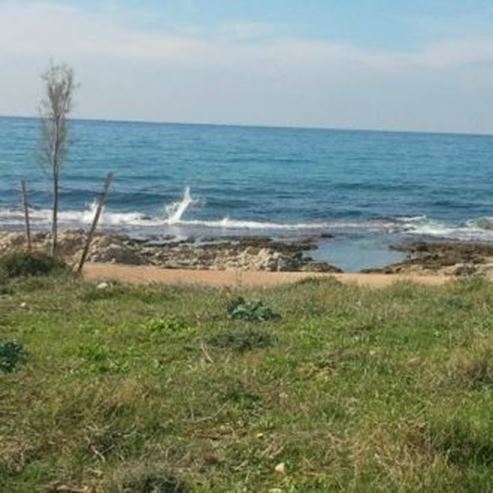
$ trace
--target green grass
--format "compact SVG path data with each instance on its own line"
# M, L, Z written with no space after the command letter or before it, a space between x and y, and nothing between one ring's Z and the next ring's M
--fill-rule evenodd
M174 288L135 288L116 285L102 291L71 277L5 280L0 293L0 342L16 341L22 345L25 361L8 374L0 374L0 492L62 491L59 486L84 487L93 492L331 492L488 492L493 490L493 285L474 280L438 288L401 284L385 290L373 290L315 281L273 290L240 291ZM263 322L232 320L226 310L237 296L261 301L282 318ZM276 472L276 466L283 463L286 473Z

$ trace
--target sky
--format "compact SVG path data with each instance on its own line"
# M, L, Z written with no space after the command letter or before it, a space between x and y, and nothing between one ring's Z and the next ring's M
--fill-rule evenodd
M62 0L0 0L0 115L35 116L42 93L41 75L51 60L72 64L79 84L74 115L81 118L178 122L476 133L493 134L493 0Z

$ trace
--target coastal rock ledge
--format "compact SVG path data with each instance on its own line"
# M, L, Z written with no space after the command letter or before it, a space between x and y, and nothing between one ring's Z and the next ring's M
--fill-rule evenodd
M335 273L342 272L338 268L326 263L314 262L307 252L316 248L316 242L306 239L285 241L275 240L265 237L247 237L197 240L193 239L178 241L170 238L165 241L139 240L127 236L98 233L94 238L87 261L91 262L133 265L147 265L173 269L269 271L273 272L288 271L323 272ZM75 265L80 258L87 236L83 230L62 232L59 236L59 254L67 263ZM25 237L23 233L15 232L0 232L0 256L22 250L26 247ZM38 251L48 251L51 239L50 233L33 233L33 248Z
M493 279L493 244L489 243L462 241L416 241L393 246L392 249L405 253L406 257L403 261L378 269L365 269L363 273L408 274L426 275L428 274L461 277L473 276Z

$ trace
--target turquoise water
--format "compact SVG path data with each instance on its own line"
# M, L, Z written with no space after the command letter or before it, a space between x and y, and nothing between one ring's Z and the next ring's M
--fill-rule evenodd
M106 173L113 170L115 179L102 227L142 236L211 236L248 234L280 236L334 234L336 239L322 241L317 256L351 270L382 264L396 259L398 255L387 250L387 246L401 239L427 237L493 241L493 137L458 135L268 128L88 121L73 121L70 152L63 176L61 221L64 228L85 226L92 218L91 208ZM49 180L39 165L37 156L39 127L35 119L0 118L0 228L19 228L23 222L19 207L19 180L25 177L29 182L35 227L45 228L49 221Z

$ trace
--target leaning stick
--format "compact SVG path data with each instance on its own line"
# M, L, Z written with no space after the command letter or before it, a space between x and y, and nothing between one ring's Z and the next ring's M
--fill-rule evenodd
M21 182L22 198L24 214L25 224L25 230L28 253L32 251L31 231L30 224L28 194L27 190L26 181L22 180Z
M106 202L107 197L108 193L113 177L112 173L109 173L106 178L104 184L102 193L101 193L95 215L89 232L79 265L77 271L79 273L81 273L87 258L89 251L94 235L96 229L103 209Z

